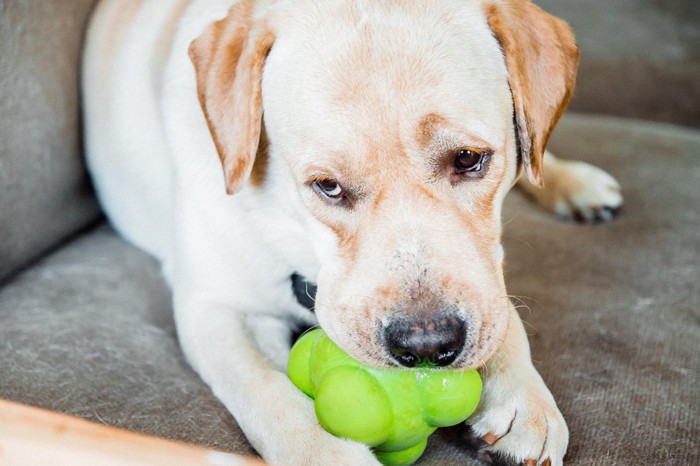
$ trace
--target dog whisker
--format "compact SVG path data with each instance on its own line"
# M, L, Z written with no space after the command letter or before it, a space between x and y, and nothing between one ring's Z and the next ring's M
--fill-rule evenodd
M525 246L529 249L531 250L535 250L534 246L531 243L520 237L506 234L505 233L501 236L504 240L509 239L511 239L520 243Z
M515 213L511 218L507 220L503 220L502 225L505 226L507 225L516 219L520 216L520 215L519 211L518 213Z
M516 295L506 295L509 297L516 299L525 300L525 299L533 301L537 304L541 306L542 306L542 303L538 300L535 298L528 296L523 296L525 295L520 296Z

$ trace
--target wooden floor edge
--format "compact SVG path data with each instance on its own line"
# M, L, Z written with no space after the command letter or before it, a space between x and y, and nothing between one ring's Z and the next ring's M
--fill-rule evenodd
M114 466L137 465L170 466L179 465L264 466L263 462L258 459L216 451L202 447L137 433L38 408L0 399L0 465L9 466L40 465L44 464L77 466L88 465Z

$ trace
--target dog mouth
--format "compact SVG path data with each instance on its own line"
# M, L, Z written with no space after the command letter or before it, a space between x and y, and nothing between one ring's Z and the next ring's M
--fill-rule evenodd
M296 299L299 304L311 312L314 312L317 289L316 283L307 280L304 276L297 272L294 272L290 277L292 290Z
M472 313L461 312L457 306L452 307L448 306L437 312L424 314L422 313L396 312L356 329L357 336L349 338L328 322L322 326L331 339L364 364L380 367L407 368L426 367L436 369L454 369L477 368L482 365L487 358L478 353L485 352L483 346L491 337L482 335L480 319ZM290 277L291 287L297 302L311 313L316 314L316 294L319 286L296 271ZM292 344L306 331L319 325L310 322L302 323L292 333ZM364 343L358 342L360 338Z

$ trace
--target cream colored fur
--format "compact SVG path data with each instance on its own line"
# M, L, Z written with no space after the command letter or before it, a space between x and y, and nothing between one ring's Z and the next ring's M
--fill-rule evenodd
M489 448L525 462L561 464L569 436L554 400L530 361L527 339L519 319L507 296L502 271L500 206L518 171L508 74L500 49L478 1L402 2L360 0L257 1L254 16L269 21L277 37L263 69L262 94L265 127L270 143L262 184L246 183L233 197L226 194L219 157L198 98L195 72L187 47L215 21L226 17L235 0L103 0L98 7L88 35L83 78L88 162L103 206L117 231L160 260L172 289L179 339L189 361L234 416L257 451L270 462L312 465L377 464L368 447L330 436L317 424L311 402L293 386L284 373L291 327L298 321L320 324L338 344L359 359L376 366L393 364L377 333L395 307L409 296L436 296L465 311L472 345L454 364L461 367L480 367L486 382L483 401L471 422L476 433L493 441ZM487 145L495 151L485 178L451 185L428 165L456 147ZM327 204L308 184L309 176L333 176L358 188L364 200L351 211ZM593 202L580 190L605 191L615 181L600 175L594 183L536 196L548 208L566 216L561 197ZM288 280L295 271L319 283L315 315L298 305ZM418 125L432 112L444 119L426 141L417 141ZM585 169L552 161L562 177L584 176ZM347 37L360 37L349 49Z

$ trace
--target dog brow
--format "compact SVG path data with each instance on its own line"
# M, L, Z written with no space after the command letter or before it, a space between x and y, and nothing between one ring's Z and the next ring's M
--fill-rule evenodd
M416 139L420 147L424 149L431 145L434 139L436 134L440 127L448 126L449 124L448 120L444 117L436 113L427 113L422 119L417 126Z

